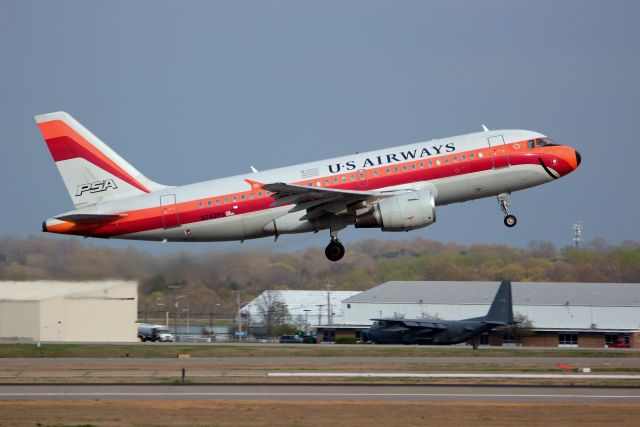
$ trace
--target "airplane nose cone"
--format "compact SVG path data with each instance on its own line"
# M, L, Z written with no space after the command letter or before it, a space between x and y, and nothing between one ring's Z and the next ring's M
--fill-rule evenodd
M580 153L576 150L575 153L576 158L577 166L580 165L581 161L581 157Z

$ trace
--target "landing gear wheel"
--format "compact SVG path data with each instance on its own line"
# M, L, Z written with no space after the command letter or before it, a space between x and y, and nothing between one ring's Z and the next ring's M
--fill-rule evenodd
M332 240L328 245L325 250L325 254L328 259L332 261L337 261L344 257L345 249L343 245L337 240Z
M504 221L505 226L510 227L508 228L514 227L517 223L517 218L513 215L510 214L510 215L505 216Z

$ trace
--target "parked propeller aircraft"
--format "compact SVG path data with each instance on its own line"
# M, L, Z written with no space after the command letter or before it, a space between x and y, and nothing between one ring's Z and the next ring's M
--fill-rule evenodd
M325 251L328 260L337 261L343 257L345 249L338 239L338 232L351 224L358 228L379 228L383 231L409 231L433 224L436 220L436 206L493 196L497 196L506 227L514 227L517 218L509 212L508 195L512 192L550 182L573 171L581 162L580 154L572 148L556 144L540 133L524 130L486 131L259 172L251 166L252 173L181 186L162 185L148 179L67 113L56 112L35 117L76 209L43 221L42 229L46 232L92 237L160 241L234 241L286 234L329 230L331 239Z
M372 319L374 323L371 328L363 333L363 340L381 344L440 344L445 345L462 343L499 326L509 325L514 323L512 304L511 281L503 281L498 289L491 306L486 316L455 321L418 319L388 318Z

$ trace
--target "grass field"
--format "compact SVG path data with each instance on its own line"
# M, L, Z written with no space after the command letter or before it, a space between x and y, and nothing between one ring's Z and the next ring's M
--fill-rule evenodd
M640 351L621 351L617 349L550 349L528 348L482 348L475 351L470 347L379 346L371 345L282 345L212 344L187 345L142 343L144 344L43 344L39 347L35 344L0 344L0 358L36 358L40 357L57 358L173 358L180 354L186 354L192 357L363 357L493 357L602 357L613 358L640 357Z

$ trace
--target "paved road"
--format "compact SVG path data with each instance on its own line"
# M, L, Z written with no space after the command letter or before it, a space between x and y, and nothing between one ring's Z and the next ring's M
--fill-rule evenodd
M0 386L0 400L87 400L92 399L179 400L217 400L221 399L244 400L345 400L423 401L490 401L513 402L615 402L640 403L640 388L598 388L552 387L436 386L342 385L336 384L326 385L246 385L58 385Z
M77 367L89 367L101 365L143 367L147 365L165 365L169 367L176 366L229 364L251 366L269 364L308 364L357 364L361 365L398 363L405 364L434 365L554 365L559 363L590 366L640 366L640 353L638 357L600 358L575 357L425 357L284 357L196 357L188 359L166 358L21 358L4 358L0 360L3 367L18 367L22 366L39 367L51 367L67 365L73 365Z

